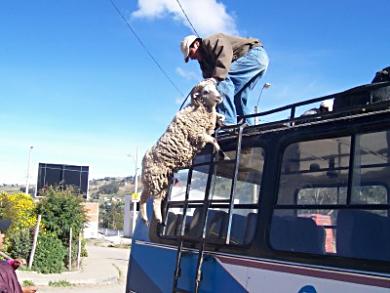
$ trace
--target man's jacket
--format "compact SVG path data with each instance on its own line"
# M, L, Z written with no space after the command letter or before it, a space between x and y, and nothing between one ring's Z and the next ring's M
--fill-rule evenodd
M262 42L257 39L251 38L244 38L226 35L221 33L203 39L200 48L200 53L203 58L199 62L202 72L204 78L210 78L212 77L221 80L225 79L228 74L232 62L243 56L252 48L262 46Z

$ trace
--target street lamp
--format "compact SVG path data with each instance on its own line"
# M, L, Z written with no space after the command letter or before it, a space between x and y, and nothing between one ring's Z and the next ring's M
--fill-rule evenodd
M29 175L30 169L31 153L33 148L32 144L29 148L28 158L27 171L26 184L25 193L28 194L29 194L29 181L30 173Z
M138 151L138 147L136 147L135 159L130 153L128 156L129 157L134 159L135 168L134 173L134 181L135 179L134 186L134 195L138 197L137 195L138 191ZM132 235L133 235L136 223L136 208L138 200L132 197L133 212L132 223L131 232L132 230Z
M134 159L135 170L134 171L134 181L135 179L134 188L134 193L137 193L138 191L138 169L139 171L138 164L138 146L136 149L135 157L134 157L130 154L128 154L128 158L129 157L133 159Z
M262 87L256 104L254 108L254 113L257 114L259 113L258 108L258 107L262 93L264 89L267 89L271 87L271 84L267 82L262 86ZM255 125L258 124L259 120L259 118L257 115L255 118Z

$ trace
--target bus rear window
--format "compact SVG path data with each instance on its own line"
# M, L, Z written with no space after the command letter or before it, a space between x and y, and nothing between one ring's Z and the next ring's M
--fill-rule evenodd
M331 255L372 260L390 261L390 203L388 189L390 185L390 158L388 149L389 131L359 134L352 136L338 137L299 142L291 144L286 148L283 157L277 204L273 213L270 236L270 244L273 249L285 251L325 255Z

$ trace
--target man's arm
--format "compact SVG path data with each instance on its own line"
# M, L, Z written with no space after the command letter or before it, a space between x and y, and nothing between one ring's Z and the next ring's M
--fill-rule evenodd
M231 43L225 38L221 35L216 35L216 36L203 40L204 48L215 63L214 69L213 69L211 77L218 79L216 80L221 80L225 79L229 72L233 57L233 49Z

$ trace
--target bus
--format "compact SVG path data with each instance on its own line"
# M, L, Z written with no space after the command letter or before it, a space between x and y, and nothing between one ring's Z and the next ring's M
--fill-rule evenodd
M213 153L212 149L207 147L195 157L190 167L176 170L170 181L170 187L163 205L163 223L159 224L152 220L148 226L138 217L132 241L127 280L127 292L290 292L294 293L349 292L390 292L390 96L378 97L378 93L390 88L390 81L360 86L341 92L246 116L260 121L255 125L240 124L223 128L215 134L226 157ZM334 103L333 111L301 116L305 108L331 98ZM149 218L152 217L151 203L148 203Z

